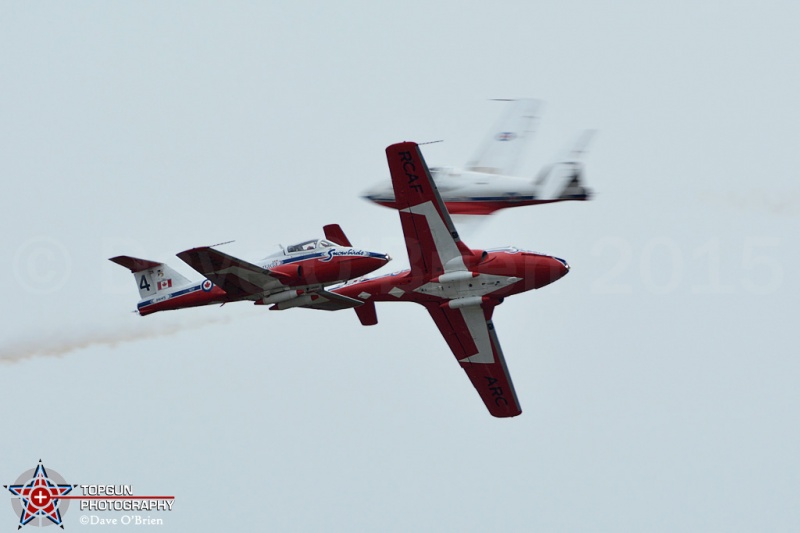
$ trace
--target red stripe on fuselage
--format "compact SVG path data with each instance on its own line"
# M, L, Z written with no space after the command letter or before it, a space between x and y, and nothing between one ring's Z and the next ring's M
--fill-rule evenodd
M287 286L328 284L363 276L387 264L388 258L354 255L350 256L334 255L328 260L327 256L317 257L276 266L270 267L271 271L282 274L286 277L281 282Z
M201 289L172 298L150 304L144 307L139 308L139 315L144 316L160 311L173 310L226 302L230 300L227 294L222 289L215 285L210 291L205 291Z
M452 215L488 215L502 209L525 206L546 204L567 201L578 201L585 200L588 198L566 198L562 199L549 199L515 200L511 199L505 200L491 200L483 201L479 200L461 201L444 201L448 211ZM377 201L378 204L389 208L398 209L398 204L394 201Z
M381 267L387 263L386 259L377 257L361 256L353 255L355 256L333 256L330 260L326 261L322 258L305 261L303 261L304 269L309 269L309 275L313 276L316 282L321 283L331 283L351 279L357 277L363 276Z
M568 272L563 264L550 256L521 251L516 253L506 252L489 252L484 260L470 269L473 272L490 275L521 278L521 280L496 290L486 295L491 298L499 298L543 287L564 276ZM431 281L431 277L412 276L410 271L404 271L392 275L374 278L354 283L335 289L336 293L349 297L362 299L358 294L365 293L371 294L369 299L375 301L410 301L420 303L432 301L440 302L445 300L437 296L415 292L414 290Z
M288 286L300 286L305 285L328 284L363 276L381 267L387 263L387 259L380 257L360 256L333 256L330 261L322 261L326 258L315 258L279 266L273 269L278 272L286 272L287 280L284 284ZM215 284L210 291L197 290L150 304L139 309L139 314L145 316L159 311L172 310L241 300L238 298L232 298ZM298 266L302 266L302 276L297 276Z

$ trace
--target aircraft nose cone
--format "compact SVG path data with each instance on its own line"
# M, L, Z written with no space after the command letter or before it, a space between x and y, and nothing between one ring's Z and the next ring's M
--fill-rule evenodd
M563 259L551 256L540 256L539 259L540 270L538 271L539 281L538 288L548 285L564 277L570 270L569 264Z
M561 274L557 277L559 278L564 276L570 271L570 267L567 261L563 259L556 257L552 257L558 262L557 271Z
M343 279L350 279L366 275L382 267L392 259L388 254L375 252L365 252L366 256L352 257L345 263L341 263L342 267L341 274L345 276Z
M391 261L392 258L389 254L377 253L373 255L373 258L382 266L387 263Z
M372 252L369 259L382 266L392 260L389 254L381 253L376 253Z
M550 270L551 274L551 283L565 276L569 271L570 267L566 260L556 257L552 257L551 260Z
M532 278L533 282L533 288L541 288L554 282L565 276L570 270L569 264L564 259L546 255L532 254L534 270Z

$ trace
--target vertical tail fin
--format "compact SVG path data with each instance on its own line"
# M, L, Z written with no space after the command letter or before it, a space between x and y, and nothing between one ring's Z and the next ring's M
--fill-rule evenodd
M343 246L350 247L352 246L349 240L341 228L338 224L330 224L323 227L324 232L327 239L338 245Z
M530 98L511 100L506 111L500 118L478 149L474 157L467 163L466 168L473 171L504 175L513 175L523 148L535 132L541 102Z
M160 292L166 293L172 291L174 287L179 287L184 285L191 284L190 280L185 277L165 264L153 261L126 256L119 256L108 259L128 269L133 273L141 299L155 295Z

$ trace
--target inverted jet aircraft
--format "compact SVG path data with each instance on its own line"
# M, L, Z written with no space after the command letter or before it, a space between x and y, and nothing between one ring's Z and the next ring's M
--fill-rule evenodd
M513 174L525 141L532 136L540 103L532 99L520 99L514 101L478 149L477 154L464 168L434 167L429 169L448 211L455 215L487 215L504 208L577 200L590 200L591 192L584 184L584 167L581 159L595 131L590 130L583 132L570 148L552 162L544 167L535 178L517 177ZM393 208L397 207L392 186L388 184L380 184L367 191L363 197L380 205Z
M512 248L472 250L461 241L416 143L407 142L389 146L386 150L393 186L411 268L405 271L369 279L354 280L330 289L331 293L363 303L354 309L363 326L378 324L375 302L413 302L423 305L432 317L448 345L492 415L498 417L512 417L520 414L521 410L492 321L493 310L508 296L545 286L568 274L569 266L565 260L544 254ZM307 307L324 309L312 302Z
M389 255L354 248L339 226L335 224L323 227L326 239L314 239L290 246L256 263L247 262L209 247L192 248L176 255L205 277L204 281L191 281L163 263L126 256L113 256L110 260L130 270L134 275L141 299L137 307L138 313L143 316L160 311L239 301L253 301L256 305L272 304L271 310L281 310L313 303L317 309L341 309L361 305L361 301L328 292L324 287L370 273L386 264L390 259Z

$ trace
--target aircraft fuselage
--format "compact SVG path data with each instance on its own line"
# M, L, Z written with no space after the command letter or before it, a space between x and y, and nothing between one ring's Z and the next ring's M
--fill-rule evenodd
M389 255L348 247L328 247L319 249L269 257L254 264L274 273L283 285L295 290L287 290L283 301L301 295L312 288L322 287L365 275L376 270L386 264L390 259ZM143 316L159 311L171 310L237 301L244 299L262 303L260 295L249 296L245 298L230 294L207 279L187 286L177 288L173 292L158 293L152 298L143 299L137 306L139 314ZM265 292L276 287L264 287ZM265 298L267 304L275 302Z
M541 192L530 179L518 177L447 168L431 169L431 175L450 214L463 215L487 215L504 208L517 207L575 200L588 200L591 196L585 189L572 194L556 197L550 196L542 196ZM396 209L397 205L392 186L389 184L376 187L366 192L364 198L380 205Z
M474 262L466 270L452 271L429 277L414 276L407 270L383 276L350 282L331 291L350 297L366 301L410 301L420 303L435 301L448 302L451 307L462 305L479 305L487 299L497 303L507 296L543 287L563 277L570 269L564 260L547 255L511 248L488 251L473 250Z

